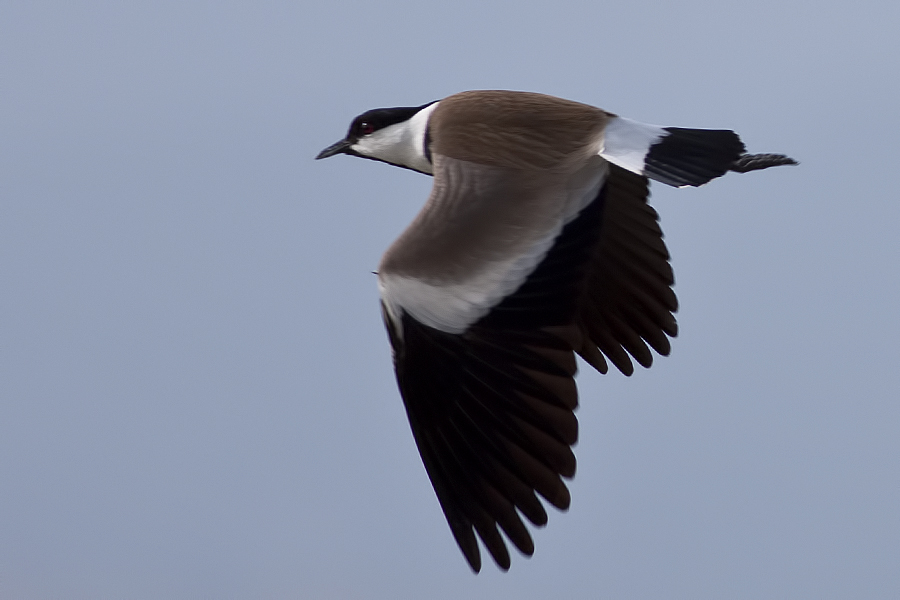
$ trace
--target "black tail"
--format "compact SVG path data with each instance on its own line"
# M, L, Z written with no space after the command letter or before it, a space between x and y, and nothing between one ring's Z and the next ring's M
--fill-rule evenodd
M650 148L645 158L644 173L650 178L676 187L689 186L699 186L730 171L745 172L786 164L798 164L793 159L781 154L745 154L745 147L736 133L729 130L712 130L665 127L668 134Z

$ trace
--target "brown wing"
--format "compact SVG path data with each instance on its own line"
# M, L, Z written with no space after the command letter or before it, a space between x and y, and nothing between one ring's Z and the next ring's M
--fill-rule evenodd
M606 202L596 254L591 266L579 314L579 322L585 343L578 353L603 374L608 370L604 355L624 374L629 375L634 371L629 355L645 368L653 363L648 345L662 355L668 355L670 348L669 337L677 336L677 324L673 314L677 309L677 300L673 289L674 279L657 212L647 204L649 193L647 178L611 165L606 187Z
M647 179L612 166L608 180L595 200L565 227L546 256L520 287L462 333L449 333L427 326L404 312L399 321L385 311L385 321L393 347L396 375L417 446L454 537L473 570L481 570L480 538L501 569L510 568L510 555L500 531L524 554L531 555L535 546L520 514L539 527L547 523L547 514L537 495L564 511L571 500L563 479L575 475L575 458L570 447L577 441L575 370L574 350L601 371L607 371L603 353L626 374L632 370L628 353L647 366L651 359L644 340L662 354L669 352L667 336L675 334L672 276L656 213L647 204Z

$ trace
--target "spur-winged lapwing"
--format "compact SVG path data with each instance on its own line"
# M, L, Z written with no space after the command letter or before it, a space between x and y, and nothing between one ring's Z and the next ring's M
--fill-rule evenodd
M482 566L476 533L501 569L509 569L510 557L498 526L523 555L533 554L533 541L520 516L541 527L549 518L537 494L562 511L569 506L570 496L563 479L573 477L577 463L571 449L577 438L576 354L605 374L608 360L627 376L633 372L632 359L647 368L653 360L649 347L666 356L677 330L673 274L655 210L648 205L648 178L675 186L699 186L730 171L744 172L796 162L781 154L746 155L744 145L733 131L659 127L636 122L588 105L540 94L505 91L470 91L420 106L369 110L354 119L345 138L319 153L319 159L341 153L377 160L435 176L431 195L418 215L385 254L377 271L383 314L391 345L398 383L418 449L454 537L473 570Z

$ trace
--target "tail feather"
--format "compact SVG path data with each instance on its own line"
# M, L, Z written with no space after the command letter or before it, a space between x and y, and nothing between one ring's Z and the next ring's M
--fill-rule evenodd
M724 175L730 168L745 153L745 147L736 133L729 130L709 130L666 127L668 134L650 148L645 158L644 174L650 178L677 187L702 185L714 178Z
M783 154L744 154L737 159L728 169L732 171L742 173L763 169L776 166L789 165L795 165L799 164L797 161Z
M604 144L599 154L613 163L630 171L675 187L700 186L730 171L743 173L775 166L797 164L793 159L781 154L746 154L744 144L735 132L728 130L712 130L654 126L615 116L608 123L604 135Z

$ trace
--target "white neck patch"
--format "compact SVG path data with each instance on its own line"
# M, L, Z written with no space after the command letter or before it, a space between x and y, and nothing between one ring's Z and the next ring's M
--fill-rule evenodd
M361 138L350 149L364 156L413 169L428 174L433 174L433 169L425 150L425 140L429 118L432 112L437 106L439 102L435 102L420 111L407 120L400 123L393 124Z

